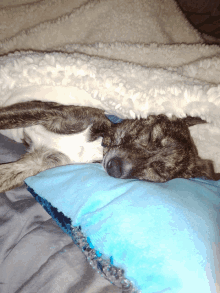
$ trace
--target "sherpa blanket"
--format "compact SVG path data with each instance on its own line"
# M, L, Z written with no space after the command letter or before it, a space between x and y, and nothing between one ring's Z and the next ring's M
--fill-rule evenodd
M22 101L37 99L77 105L92 106L103 109L108 113L123 118L146 117L150 114L163 113L183 117L187 115L199 116L209 123L192 127L191 132L199 151L200 156L214 161L216 171L220 173L220 89L219 60L220 48L216 45L205 45L201 36L187 21L174 0L56 0L35 1L31 0L5 0L0 3L0 107ZM29 228L38 223L33 218L31 223L28 216L24 215L22 207L12 205L17 202L16 193L4 196L4 204L9 212L7 218L3 217L5 225L2 256L6 255L13 246L12 258L2 257L2 263L8 274L3 273L2 292L40 292L38 288L43 288L41 292L68 292L72 281L65 277L66 287L56 286L49 272L53 272L61 259L58 253L54 260L52 251L48 247L51 257L45 266L43 259L36 268L26 263L25 272L18 270L14 273L11 263L16 255L20 255L19 242L27 234L31 237L30 229L22 230L24 221ZM22 129L0 132L20 142L22 138ZM23 216L16 218L9 215L12 207ZM97 292L95 288L86 287L79 292ZM46 285L45 268L50 280L51 287ZM17 223L16 237L12 238L14 223ZM54 272L60 282L59 272ZM44 253L43 248L39 248L42 256ZM74 290L78 290L77 284L73 286ZM35 264L39 260L35 257ZM40 210L36 213L39 217ZM20 227L22 231L19 235Z
M4 55L0 59L0 105L4 106L21 101L35 99L55 101L66 104L87 105L105 109L108 113L117 115L122 118L144 117L153 113L157 114L162 113L183 117L187 115L199 116L210 123L192 127L191 132L199 151L200 156L214 161L216 172L220 172L220 132L219 85L220 81L219 68L219 58L220 48L214 45L210 46L204 45L200 35L188 24L174 1L150 1L138 0L134 1L98 0L96 1L65 1L56 3L52 1L42 1L24 5L4 8L0 10L1 30L0 54ZM17 131L0 131L18 141L22 138L21 132ZM18 51L12 55L6 53Z

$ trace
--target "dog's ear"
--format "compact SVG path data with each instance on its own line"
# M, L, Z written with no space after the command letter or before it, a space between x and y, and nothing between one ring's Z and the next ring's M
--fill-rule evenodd
M204 124L208 122L204 120L199 117L195 117L187 116L188 117L182 118L183 123L184 121L185 123L188 127L189 127L199 124Z
M196 163L189 167L186 174L187 177L184 178L203 178L202 177L207 179L214 180L215 181L220 180L220 173L215 173L213 163L211 160L202 159L199 157L196 158ZM194 117L188 116L182 119L182 121L189 127L199 124L204 124L208 122L204 120L199 117Z
M220 174L216 174L214 170L213 162L210 160L200 159L202 158L198 157L196 159L196 163L189 165L189 166L185 174L184 175L185 178L205 178L211 180L219 180L220 178Z
M103 137L107 135L108 135L110 129L112 125L112 124L106 117L106 120L103 116L100 120L101 121L94 122L90 130L90 137L89 141L94 141L99 137Z

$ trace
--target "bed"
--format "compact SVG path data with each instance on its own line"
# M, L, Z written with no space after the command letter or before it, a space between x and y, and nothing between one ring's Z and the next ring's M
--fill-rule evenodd
M219 212L220 204L220 181L213 181L197 178L188 180L175 179L163 184L155 184L133 180L122 180L109 177L99 164L77 164L52 169L28 178L23 186L0 195L0 237L0 289L1 293L72 292L88 293L127 292L158 293L164 292L185 293L220 292ZM2 0L0 6L0 107L19 102L33 100L53 101L65 104L97 107L120 119L140 117L144 118L153 113L181 117L188 115L201 117L209 123L191 127L190 131L201 157L213 160L215 171L220 173L220 61L216 25L217 6L213 4L213 23L213 34L210 27L200 26L200 32L193 27L193 13L204 15L205 6L196 9L190 2L167 0L163 1L157 0L66 0L62 1ZM16 161L26 150L22 142L22 129L0 130L0 163Z

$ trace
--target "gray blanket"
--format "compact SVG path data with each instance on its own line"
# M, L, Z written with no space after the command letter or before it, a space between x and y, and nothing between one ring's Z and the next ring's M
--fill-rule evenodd
M78 247L73 243L71 238L61 230L42 207L35 200L27 190L25 186L0 194L0 289L0 293L34 293L38 292L45 293L64 293L76 292L79 293L94 293L123 292L102 277L90 266L85 257ZM3 163L17 160L25 151L25 147L21 144L16 143L12 141L0 134L0 162Z

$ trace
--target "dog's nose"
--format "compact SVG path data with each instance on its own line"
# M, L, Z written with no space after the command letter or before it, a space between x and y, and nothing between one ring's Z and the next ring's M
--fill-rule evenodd
M116 178L121 178L122 174L122 160L120 158L116 157L114 158L113 158L107 163L106 170L109 175Z

